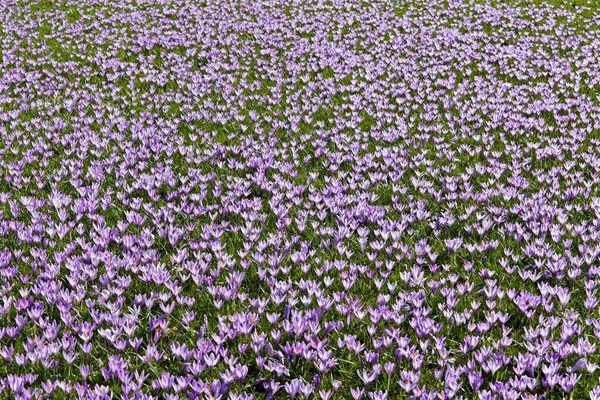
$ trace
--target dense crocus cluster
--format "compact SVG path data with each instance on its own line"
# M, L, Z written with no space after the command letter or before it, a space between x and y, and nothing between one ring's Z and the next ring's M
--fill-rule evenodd
M596 24L600 14L583 7L558 8L538 2L513 5L457 0L398 1L394 0L8 0L0 5L0 398L173 399L483 399L600 398L600 294L600 103L600 33Z

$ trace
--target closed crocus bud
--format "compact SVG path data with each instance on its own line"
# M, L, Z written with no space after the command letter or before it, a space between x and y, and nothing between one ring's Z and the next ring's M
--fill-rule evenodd
M384 364L384 369L387 375L392 375L396 367L394 363L390 362Z
M334 380L332 381L332 385L335 391L340 390L343 384L340 380Z

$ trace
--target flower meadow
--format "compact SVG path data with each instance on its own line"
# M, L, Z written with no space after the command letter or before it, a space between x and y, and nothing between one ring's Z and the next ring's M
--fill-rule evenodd
M468 0L1 0L0 17L0 399L366 399L600 399L600 100L600 14L591 7L530 0L522 3Z

